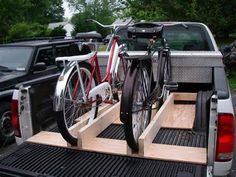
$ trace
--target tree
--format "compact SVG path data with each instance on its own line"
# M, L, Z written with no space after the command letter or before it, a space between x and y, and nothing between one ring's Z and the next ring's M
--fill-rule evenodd
M236 8L236 0L191 0L187 1L179 0L123 0L123 4L125 4L124 13L127 16L133 16L137 18L137 20L160 21L195 21L202 22L208 25L213 32L218 37L228 37L230 33L234 32L236 25L236 17L234 12Z
M82 32L91 31L95 30L99 32L104 36L108 33L108 30L101 27L93 23L90 24L86 22L86 19L94 19L99 21L103 23L104 24L111 24L116 18L117 3L116 0L92 0L88 1L84 0L68 0L70 7L75 7L78 12L77 14L72 17L71 21L75 26L75 31L78 32Z
M46 24L50 22L58 22L63 20L63 18L64 10L62 6L63 2L62 0L24 0L26 1L25 6L26 10L24 11L25 21L28 22L37 22L41 24Z
M0 38L1 38L5 37L7 33L10 26L16 23L24 20L23 12L24 6L22 3L22 0L0 0Z
M60 26L55 28L50 32L50 36L65 36L66 34L66 30L62 28L64 27L62 26Z
M38 23L29 24L25 23L17 23L10 28L8 36L8 40L20 39L25 38L42 37L49 36L51 31L47 29L47 26L41 25Z
M62 21L63 19L64 9L63 11L62 5L63 1L61 0L0 0L0 39L2 38L6 38L8 31L10 28L18 23L38 23L44 25L48 24L50 22L55 22Z
M158 1L154 0L123 0L123 4L125 5L125 8L123 8L124 14L124 16L131 16L138 21L142 20L153 21L158 21L162 20L166 18L166 14L165 13L160 7L158 4Z
M63 0L50 0L50 4L48 9L46 13L48 18L51 20L48 22L59 22L63 21L64 10L62 4L63 4Z

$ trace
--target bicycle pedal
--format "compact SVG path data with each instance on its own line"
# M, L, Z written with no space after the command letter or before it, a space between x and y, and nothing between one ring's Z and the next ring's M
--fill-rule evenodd
M174 91L178 90L178 83L173 82L169 82L165 85L166 87L166 89L170 91Z

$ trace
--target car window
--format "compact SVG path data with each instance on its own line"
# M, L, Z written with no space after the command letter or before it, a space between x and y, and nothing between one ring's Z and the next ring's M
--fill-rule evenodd
M1 65L0 71L2 67L3 68L13 70L25 71L27 65L32 54L33 48L29 47L14 47L8 46L6 47L0 47L0 67Z
M47 65L45 66L51 66L55 65L55 58L53 54L53 50L52 48L49 48L45 49L40 49L38 55L36 62L36 63L43 62Z
M70 53L70 47L68 46L57 46L56 49L56 57L68 56L72 55Z
M168 44L171 50L188 51L209 51L210 49L205 32L202 28L198 26L190 25L186 28L182 25L180 24L181 25L169 26L165 26L163 30L163 35L167 41ZM119 44L126 43L129 51L146 51L149 41L149 39L143 38L139 38L131 39L133 38L128 38L127 29L122 29L117 33L119 36Z

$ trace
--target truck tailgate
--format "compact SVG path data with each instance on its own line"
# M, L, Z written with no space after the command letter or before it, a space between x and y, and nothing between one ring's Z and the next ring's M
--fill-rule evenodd
M82 151L52 146L29 143L23 143L16 151L0 160L0 175L15 176L35 176L39 177L56 176L123 176L151 176L174 177L182 177L186 176L191 177L203 177L206 173L206 167L202 165L189 164L185 163L179 163L175 162L154 160L106 154Z

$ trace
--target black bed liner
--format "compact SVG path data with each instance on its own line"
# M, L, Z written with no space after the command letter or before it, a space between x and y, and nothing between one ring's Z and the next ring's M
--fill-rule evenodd
M83 151L74 150L66 148L57 147L39 144L28 143L24 143L13 153L0 159L0 176L21 176L50 177L57 177L66 176L70 177L77 176L85 177L83 176L94 177L101 176L116 177L121 176L130 177L135 176L146 177L150 176L151 177L155 176L160 177L202 177L206 176L206 166L186 163L146 159L132 157L107 154ZM153 143L198 147L206 147L205 138L204 134L193 132L189 130L161 128L154 139ZM125 137L122 125L112 124L103 131L97 137L116 139L125 140Z
M199 147L205 148L206 146L206 137L205 133L201 132L196 132L191 130L185 129L161 128L158 132L156 136L153 141L153 143L163 144L176 145L182 146ZM104 131L99 134L98 137L114 139L125 140L125 135L124 133L123 126L119 124L111 124L111 125L107 127Z
M126 176L124 177L132 176L149 177L147 176L176 177L182 177L186 176L191 177L204 177L206 173L206 166L191 164L154 160L137 158L90 152L74 150L70 149L45 145L28 143L23 143L16 151L0 160L0 176L28 176L47 177L66 176L70 177L75 176L102 176Z
M198 132L190 130L184 129L161 128L157 134L152 143L165 144L173 145L182 146L199 147L204 148L206 147L206 134L202 132Z

